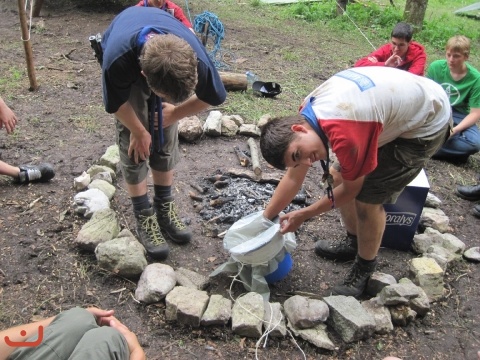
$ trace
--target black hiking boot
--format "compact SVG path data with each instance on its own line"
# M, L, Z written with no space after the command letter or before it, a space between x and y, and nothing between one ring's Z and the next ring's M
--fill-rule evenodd
M357 236L346 233L348 234L342 239L334 241L333 242L324 240L320 240L315 243L315 253L318 255L328 259L335 260L345 261L354 260L356 256L357 252Z
M23 165L17 166L20 168L20 172L16 182L22 184L27 184L33 182L46 182L52 179L55 175L54 169L51 164L45 163L37 165Z
M166 233L169 238L174 242L180 244L185 244L191 241L191 233L189 229L185 226L178 216L174 200L172 196L163 198L161 201L154 200L154 205L156 212L158 223L162 231Z
M150 209L144 209L136 216L138 240L145 248L148 254L153 258L157 260L162 260L166 259L169 253L169 247L160 229L153 207L148 208Z
M352 296L356 298L360 296L364 291L366 287L368 280L375 270L377 262L376 260L366 264L361 264L358 257L357 257L352 267L347 274L344 279L343 283L335 286L332 291L332 295L337 295Z

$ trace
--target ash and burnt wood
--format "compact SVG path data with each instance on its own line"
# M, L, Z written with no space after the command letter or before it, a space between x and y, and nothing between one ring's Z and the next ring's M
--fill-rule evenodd
M247 167L250 165L251 161L249 157L241 150L240 150L238 146L234 146L234 150L237 157L242 167Z

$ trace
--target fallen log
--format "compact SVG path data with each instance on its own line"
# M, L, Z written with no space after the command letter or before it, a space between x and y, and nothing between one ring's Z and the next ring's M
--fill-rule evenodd
M234 150L240 163L242 167L246 167L250 165L251 161L249 157L241 150L237 147L239 146L234 146Z
M227 72L219 72L220 77L224 86L227 91L243 91L247 90L247 78L246 74L242 74Z
M260 167L260 163L259 158L258 151L256 143L254 139L250 137L247 141L248 145L249 145L250 149L252 164L252 169L256 176L261 177L262 173L262 171Z

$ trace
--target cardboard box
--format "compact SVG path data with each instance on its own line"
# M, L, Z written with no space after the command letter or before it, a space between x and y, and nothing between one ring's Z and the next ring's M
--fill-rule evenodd
M385 204L384 206L386 213L386 226L381 246L384 247L406 251L410 250L412 243L422 212L430 186L426 174L423 168L418 176L408 185L400 195L395 204Z

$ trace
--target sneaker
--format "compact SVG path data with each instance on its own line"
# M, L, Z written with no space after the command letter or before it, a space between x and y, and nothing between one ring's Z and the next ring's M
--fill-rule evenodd
M183 223L179 218L176 209L175 202L173 197L166 197L158 201L154 201L154 206L156 211L158 223L160 226L161 230L165 232L171 240L179 244L185 244L191 241L191 232Z
M33 165L19 165L20 172L18 177L16 181L21 184L27 184L31 182L46 182L52 179L55 175L54 169L53 169L52 165L46 163L42 163L37 166Z
M333 288L332 295L340 295L358 297L363 293L366 287L368 280L375 270L377 262L376 260L372 262L365 265L361 265L357 257L352 267L344 279L343 283L338 285Z
M345 261L354 260L356 256L357 252L357 237L354 235L348 234L342 239L338 240L332 242L324 240L320 240L315 243L315 253L318 255L328 259L335 260Z
M149 207L151 208L142 210L138 216L136 216L137 222L137 232L140 243L144 246L148 254L153 258L157 260L162 260L166 259L169 253L169 248L164 237L161 232L153 207Z

